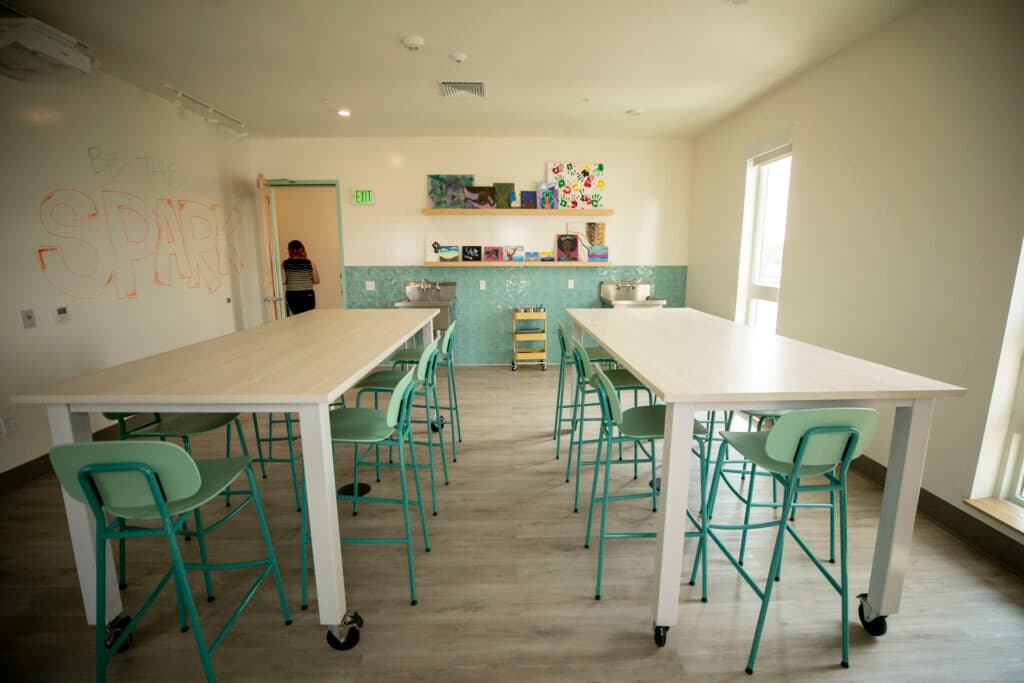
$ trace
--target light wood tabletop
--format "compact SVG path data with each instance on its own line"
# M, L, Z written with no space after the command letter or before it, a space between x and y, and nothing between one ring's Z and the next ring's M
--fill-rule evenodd
M735 323L692 309L626 309L571 309L567 312L579 325L667 403L718 403L764 401L854 399L885 400L964 395L966 389Z
M355 382L389 356L403 342L437 314L439 309L318 309L303 314L98 371L45 388L14 397L15 402L86 404L181 404L204 405L239 403L247 404L322 403L333 401Z

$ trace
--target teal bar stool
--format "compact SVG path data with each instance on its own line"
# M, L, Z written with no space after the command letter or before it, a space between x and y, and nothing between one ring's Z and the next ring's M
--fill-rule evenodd
M781 517L769 521L734 525L707 521L702 527L701 545L705 546L709 537L721 550L762 602L746 669L748 674L752 674L774 584L781 565L785 537L787 531L841 597L842 667L849 666L848 582L847 555L848 548L846 487L848 466L860 453L860 447L870 443L878 422L878 411L865 408L826 408L793 411L779 417L770 431L721 433L725 441L719 451L708 501L709 516L713 510L726 456L726 444L761 469L770 472L782 489ZM789 518L795 496L798 491L827 491L838 496L840 536L840 580L836 580L794 528ZM777 529L768 575L762 589L717 536L716 530L746 530L772 527ZM800 479L814 476L824 478L825 484L805 485Z
M108 662L129 640L133 631L172 577L176 589L181 630L186 632L191 624L207 681L216 681L210 659L266 577L273 574L286 626L291 622L278 567L249 458L195 461L185 450L175 444L158 442L97 442L57 446L50 452L50 459L59 481L71 497L90 506L96 521L96 681L104 681ZM170 567L133 617L125 622L119 636L108 643L106 632L106 543L109 539L164 537L170 551ZM190 569L203 571L209 591L209 571L262 568L223 628L208 647L199 619L186 574ZM242 511L251 503L256 511L267 554L266 559L216 564L208 563L203 539L205 535ZM199 511L201 506L218 496L244 472L250 490L234 492L246 497L227 517L214 525L203 528ZM200 564L184 562L176 538L190 514L195 518L202 559ZM159 522L158 526L128 526L127 521Z
M410 416L416 384L414 373L411 369L395 387L386 411L361 407L340 409L330 413L332 442L336 444L350 443L354 446L357 473L360 447L388 446L398 448L398 462L380 465L399 469L401 498L389 498L338 494L338 500L351 500L354 506L359 502L394 504L402 506L405 533L403 537L340 537L341 544L404 544L406 549L411 605L417 604L414 570L413 549L409 510L412 506L418 508L425 548L429 553L430 547L420 485L416 463ZM311 542L307 514L303 514L301 533L301 609L305 610L308 606L307 579L307 549ZM408 451L416 496L415 500L410 498L407 483L406 446ZM352 493L358 493L357 474Z
M455 331L456 321L451 320L442 337L439 352L438 366L445 368L447 396L448 403L444 405L439 405L439 409L448 413L447 421L450 431L452 461L457 463L457 451L456 440L462 443L461 420L457 392L455 369L454 352ZM419 361L422 351L416 347L397 350L390 358L394 368L406 368L410 365L416 365ZM437 427L443 429L445 420L441 419Z
M436 431L440 452L445 486L449 484L444 440L440 430L440 413L436 382L436 371L439 355L438 351L439 341L435 340L420 351L420 359L415 368L417 384L414 396L422 396L424 400L423 404L413 403L411 407L425 409L425 420L410 420L411 424L425 424L427 437L426 441L415 441L415 445L425 445L428 449L428 462L426 466L430 475L433 516L437 515L436 477L434 461L434 435ZM364 393L372 393L374 397L374 407L378 408L380 394L391 394L406 375L404 370L393 369L372 372L354 386L358 390L356 401L357 408ZM380 467L379 447L374 449L377 481L380 482ZM358 458L355 466L357 470L361 463Z
M560 446L563 423L573 423L572 417L565 417L565 410L571 406L564 404L564 397L565 383L568 365L573 362L573 356L572 337L562 321L558 321L556 332L561 353L559 367L558 385L556 398L555 419L552 439L556 439L556 459L560 459ZM601 365L611 365L616 363L615 359L602 347L598 346L586 347L588 355L592 362Z
M658 491L653 485L647 492L610 495L611 465L619 463L630 463L630 460L615 460L612 456L613 444L631 443L640 450L639 458L650 463L652 482L655 478L656 460L655 441L664 439L665 405L638 406L623 411L615 387L603 371L595 368L590 381L597 394L602 414L586 529L585 548L590 547L593 516L595 504L601 504L601 517L599 527L598 558L595 599L601 600L605 540L610 539L639 538L655 538L656 532L609 532L606 527L609 502L652 498L652 511L656 511ZM701 423L694 421L693 430L695 440L700 444L707 443L707 432ZM597 489L599 475L603 469L604 474L602 495L598 498ZM697 532L687 532L687 535L697 535ZM705 451L702 444L698 450Z
M119 413L103 412L105 418L117 421L120 440L139 439L158 439L163 442L170 438L180 439L186 452L193 456L191 441L193 437L222 428L226 428L225 457L230 459L232 451L231 426L235 426L243 457L250 458L238 413L153 413L150 421L134 426L129 426L129 421L136 413ZM118 538L119 560L119 584L122 589L127 587L126 537ZM233 492L228 486L221 494L224 498L226 506L230 506ZM182 531L187 542L192 539L187 524L183 524Z
M296 438L294 431L293 419L291 413L284 413L281 418L272 413L268 414L267 435L261 435L257 413L252 413L252 420L258 455L255 459L259 464L262 478L267 478L266 463L275 463L286 462L290 464L293 488L297 511L302 510L298 471L295 464L302 458L295 453L294 442ZM287 445L288 453L287 457L274 457L273 450L274 443L284 441ZM274 436L274 425L283 425L286 433L282 436ZM266 454L264 454L263 444L266 444Z
M603 420L600 416L589 418L585 416L585 408L599 405L599 401L588 402L587 397L596 396L596 391L591 384L593 373L597 369L592 363L586 348L579 341L572 339L574 361L576 365L577 382L573 404L572 429L566 467L566 482L570 482L570 473L573 460L573 452L574 446L576 451L576 479L574 489L574 512L578 512L580 470L582 465L594 465L596 460L583 462L582 457L582 446L597 444L598 439L584 439L584 427L586 422ZM646 392L649 406L654 404L653 393L626 369L609 369L602 372L614 388L617 395L624 391L633 391L635 405L639 391ZM634 477L638 476L639 459L635 451L631 461L634 465ZM619 458L623 458L620 443Z

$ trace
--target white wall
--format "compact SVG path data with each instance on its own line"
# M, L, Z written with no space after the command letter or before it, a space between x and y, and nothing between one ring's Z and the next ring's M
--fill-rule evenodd
M687 289L687 304L731 319L734 313L746 159L766 140L792 138L793 164L779 321L782 334L967 387L967 397L937 401L923 488L956 505L970 494L1024 229L1024 136L1024 89L1022 85L1024 4L1009 2L952 2L924 2L888 26L791 81L710 129L695 141L693 204ZM876 438L869 455L885 463L892 418Z
M596 220L581 217L453 216L425 216L420 211L428 206L427 174L473 174L478 185L512 181L518 189L534 189L537 181L544 181L547 161L586 161L606 164L607 206L616 212L605 220L611 261L618 265L685 265L689 204L691 147L689 141L642 139L340 138L253 140L254 167L268 178L289 178L295 180L337 179L341 182L345 265L411 265L423 263L425 246L435 240L451 244L520 244L553 250L555 234L565 230L567 221ZM356 206L351 203L352 189L373 189L375 200L374 206Z
M11 404L10 396L91 371L226 333L261 321L254 225L254 184L248 149L242 141L163 100L105 74L69 74L26 83L0 78L0 113L3 156L0 189L0 266L4 283L0 291L0 414L16 417L17 432L0 441L0 472L48 452L50 443L44 408ZM57 305L68 305L72 321L57 326L51 316ZM34 309L39 323L35 329L22 329L21 309Z

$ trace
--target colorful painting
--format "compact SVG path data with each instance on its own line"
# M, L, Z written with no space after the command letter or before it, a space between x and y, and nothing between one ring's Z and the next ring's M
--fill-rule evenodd
M587 222L585 231L588 242L592 245L606 245L605 239L606 229L604 222Z
M525 261L530 262L538 262L540 259L540 253L536 251L526 251L525 254Z
M537 204L537 208L544 209L557 209L559 204L559 194L556 182L541 182L537 184L537 195L536 200Z
M588 260L594 262L608 262L609 258L608 246L604 245L592 245L588 252Z
M540 261L545 262L553 262L555 259L553 251L542 250L540 253Z
M579 240L577 235L573 234L560 234L557 238L557 247L558 261L579 261Z
M524 190L520 192L520 208L527 209L537 209L537 192L532 190Z
M501 262L503 259L503 250L501 246L483 246L483 262Z
M524 261L524 247L521 245L507 245L505 248L505 252L507 257L506 261L519 262Z
M481 246L462 246L462 261L472 261L479 262L481 259Z
M495 208L495 195L493 186L466 186L464 193L464 208L470 209L491 208Z
M548 180L557 186L559 208L580 209L599 208L604 206L606 187L604 175L605 168L603 163L552 162L548 164Z
M432 208L464 208L464 191L467 186L471 186L474 181L474 175L428 175L428 194Z
M438 250L439 260L442 262L459 262L460 250L459 246L440 246Z
M506 209L511 208L515 200L515 185L512 183L494 183L495 199L495 208L502 208Z

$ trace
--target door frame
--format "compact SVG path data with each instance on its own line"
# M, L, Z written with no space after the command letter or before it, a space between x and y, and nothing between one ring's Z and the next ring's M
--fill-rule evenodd
M270 216L274 244L267 247L274 249L276 262L280 260L280 248L276 208L275 188L290 187L314 187L333 186L335 190L337 231L340 270L338 286L342 288L342 297L343 307L348 308L348 292L344 280L345 264L344 255L342 209L339 180L293 180L285 178L273 178L264 181L270 196ZM274 276L278 291L281 292L281 299L278 303L280 318L285 317L285 304L281 279L280 267L275 267Z

